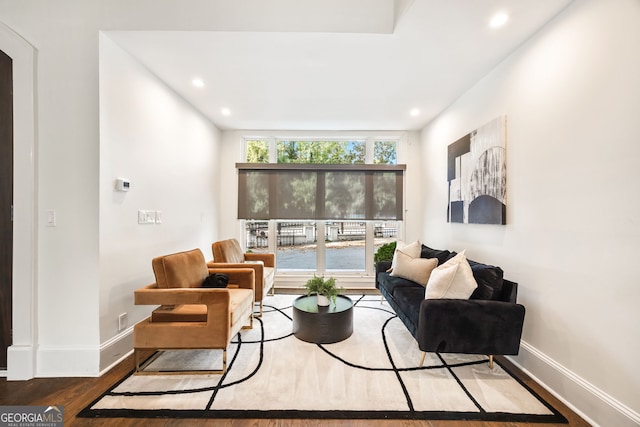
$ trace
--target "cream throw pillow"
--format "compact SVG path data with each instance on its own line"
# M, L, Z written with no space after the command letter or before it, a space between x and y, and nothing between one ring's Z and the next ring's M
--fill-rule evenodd
M397 257L398 251L401 251L412 258L419 258L421 253L421 245L419 241L417 241L407 244L402 241L397 241L395 250L391 266L387 272L392 272L396 266L397 262Z
M432 271L436 268L438 261L436 258L422 258L418 257L414 258L406 254L402 251L397 251L397 265L390 274L391 276L404 278L416 282L423 286L426 286Z
M467 261L463 251L454 257L436 268L432 271L428 282L426 286L425 299L468 299L477 287L471 268Z

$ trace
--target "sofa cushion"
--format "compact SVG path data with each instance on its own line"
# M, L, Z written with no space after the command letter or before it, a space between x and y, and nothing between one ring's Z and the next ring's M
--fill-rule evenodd
M158 288L194 288L201 287L204 280L209 274L207 266L203 255L200 249L194 249L192 250L154 258L152 264Z
M401 277L412 281L424 286L426 286L432 271L436 267L438 263L436 258L413 258L406 254L401 249L395 253L397 253L397 262L395 268L391 271L390 275L396 277Z
M468 299L478 286L475 280L470 266L467 261L463 251L453 258L447 261L433 270L426 288L425 299Z
M416 258L420 256L420 250L421 246L419 240L408 244L402 241L397 241L390 269L387 271L392 272L395 267L396 267L397 263L398 252L400 251L412 258Z
M443 250L433 249L423 244L421 248L420 258L438 258L438 265L442 264L456 255L455 251L453 253L447 250Z
M203 281L202 288L226 288L229 283L229 279L228 275L219 273L212 273Z
M396 277L392 276L387 272L381 272L379 278L380 286L384 288L391 296L395 296L397 289L408 287L416 288L424 294L424 288L416 283L406 279L400 277Z
M468 261L478 286L469 299L501 300L503 285L503 271L500 267L479 263L475 261L469 260Z

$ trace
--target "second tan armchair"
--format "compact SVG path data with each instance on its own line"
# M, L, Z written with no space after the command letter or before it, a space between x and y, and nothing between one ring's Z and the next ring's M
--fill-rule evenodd
M268 294L269 290L273 291L275 272L275 254L271 253L245 253L243 252L237 239L228 239L212 243L213 260L207 264L209 268L252 268L255 272L255 302L259 304L259 316L262 316L263 306L263 298Z

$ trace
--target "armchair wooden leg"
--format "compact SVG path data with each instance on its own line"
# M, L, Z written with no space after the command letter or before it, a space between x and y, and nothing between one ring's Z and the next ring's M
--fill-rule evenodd
M255 316L261 318L263 313L263 303L261 300L259 303L259 311L258 315Z
M251 315L249 317L249 325L246 325L241 328L245 330L249 329L253 329L253 319L254 317L252 312Z
M135 369L136 373L143 373L144 369L159 357L163 352L160 350L155 350L157 351L144 362L145 363L140 364L140 350L134 349Z
M422 367L426 356L426 352L422 352L419 366Z
M139 351L136 349L134 349L134 364L135 370L137 373L140 369L139 358Z
M489 368L492 369L493 369L494 356L493 355L489 355Z
M221 374L225 374L227 370L227 351L226 347L223 351L223 365L222 369Z

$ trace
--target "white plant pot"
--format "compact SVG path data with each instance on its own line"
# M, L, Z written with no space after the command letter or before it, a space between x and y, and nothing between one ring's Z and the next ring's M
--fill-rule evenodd
M329 298L323 295L317 295L317 305L320 306L329 306L330 302Z

